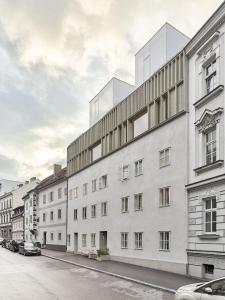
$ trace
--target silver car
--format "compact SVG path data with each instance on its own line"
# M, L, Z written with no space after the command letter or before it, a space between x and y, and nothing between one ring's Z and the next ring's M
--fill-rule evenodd
M225 300L225 277L218 279L205 283L200 283L192 284L180 287L177 291L175 295L175 300Z

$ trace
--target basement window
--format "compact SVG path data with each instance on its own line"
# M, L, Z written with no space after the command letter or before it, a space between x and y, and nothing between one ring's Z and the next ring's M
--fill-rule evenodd
M205 264L203 265L205 274L210 274L210 275L214 274L214 265L209 264Z

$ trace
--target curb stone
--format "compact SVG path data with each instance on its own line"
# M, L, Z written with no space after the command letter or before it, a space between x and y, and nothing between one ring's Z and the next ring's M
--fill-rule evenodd
M170 293L175 294L176 290L168 288L150 283L143 281L139 280L129 277L106 271L88 266L70 261L62 259L52 256L44 254L41 255L49 258L60 261L65 263L70 264L77 266L94 271L104 274L114 277L122 279L135 283L139 284L153 288L164 291Z

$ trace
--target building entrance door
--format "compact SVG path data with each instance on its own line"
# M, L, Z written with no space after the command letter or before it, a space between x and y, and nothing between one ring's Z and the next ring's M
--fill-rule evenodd
M78 233L74 233L74 254L77 254L78 252Z
M43 232L43 245L46 245L46 237L47 233L45 232Z
M100 250L106 251L107 249L107 231L100 231Z

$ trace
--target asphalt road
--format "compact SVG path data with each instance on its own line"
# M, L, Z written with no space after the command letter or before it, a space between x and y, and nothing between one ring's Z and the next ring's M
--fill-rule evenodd
M13 253L0 247L0 300L68 300L112 300L144 299L155 300L173 300L174 295L157 290L106 275L96 272L61 262L53 260L43 256L33 256L25 257L17 253Z

